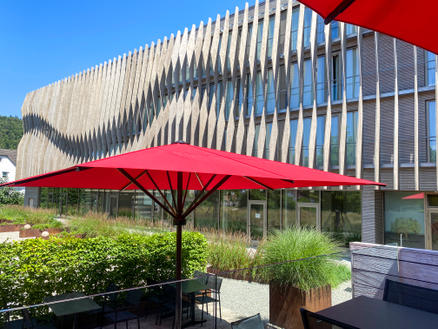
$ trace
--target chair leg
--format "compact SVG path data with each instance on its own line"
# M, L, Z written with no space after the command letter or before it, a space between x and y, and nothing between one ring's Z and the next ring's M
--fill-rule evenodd
M220 292L218 295L219 307L220 321L222 321L221 308L221 301Z

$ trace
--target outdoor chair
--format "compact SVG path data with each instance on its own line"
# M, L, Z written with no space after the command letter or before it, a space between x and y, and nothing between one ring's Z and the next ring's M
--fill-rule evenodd
M194 271L194 278L198 279L198 280L204 284L207 284L208 280L211 275L210 274L198 271Z
M23 310L22 311L22 319L19 319L6 322L3 328L8 329L56 329L56 327L53 323L49 321L47 322L39 321L31 317L29 310L25 309Z
M397 281L386 279L384 289L383 300L386 301L422 310L434 313L438 313L438 290L435 290L403 283Z
M132 320L137 320L137 328L140 328L140 321L139 316L129 311L127 306L126 295L124 296L118 293L112 293L108 295L103 307L103 315L105 319L109 321L114 325L114 329L116 329L118 323L125 321L126 329L128 329L128 322ZM114 285L110 285L106 292L114 291L120 289Z
M162 323L162 319L166 317L173 317L172 324L172 328L176 327L175 326L175 321L176 299L176 290L174 286L167 285L162 288L162 290L153 297L153 301L158 305L159 311L157 312L155 324L160 326ZM183 298L182 301L182 306L183 314L185 314L187 318L189 317L190 303Z
M333 320L307 310L303 308L300 309L303 324L305 329L339 329L337 328L344 329L359 329L359 328L343 323Z
M234 329L263 329L265 328L263 322L261 318L260 313L240 320L231 323L231 328Z
M202 292L202 294L195 297L195 302L202 305L202 309L201 318L203 321L204 309L204 305L206 305L206 310L208 314L208 303L219 302L219 310L220 320L222 320L221 311L221 303L220 292L223 279L219 277L215 276L209 276L206 285L208 288L206 291Z

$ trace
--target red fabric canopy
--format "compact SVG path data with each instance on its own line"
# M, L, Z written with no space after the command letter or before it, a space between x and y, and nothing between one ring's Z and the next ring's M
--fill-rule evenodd
M389 35L426 49L436 54L438 53L438 44L435 34L438 30L438 21L435 16L438 11L438 1L434 0L423 0L417 3L409 0L304 0L300 0L300 2L311 8L325 19L332 12L342 3L352 3L343 11L333 19L357 25Z
M183 190L202 190L212 178L212 180L205 190L209 190L225 177L230 176L219 188L223 190L238 189L272 189L317 186L364 185L385 185L370 181L304 167L242 155L179 143L175 143L131 152L74 166L69 168L4 184L0 186L55 187L122 190L127 189L138 189L119 169L123 169L147 190L161 189L166 190L177 188L177 172L183 172Z
M424 199L424 192L420 192L422 193L418 193L407 196L402 198L404 200L413 200Z

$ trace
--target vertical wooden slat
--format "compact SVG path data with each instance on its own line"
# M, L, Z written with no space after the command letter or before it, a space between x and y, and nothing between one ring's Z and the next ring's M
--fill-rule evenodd
M418 92L418 66L417 51L417 47L413 45L414 59L414 175L415 183L414 181L415 190L419 190L419 132L419 115Z
M324 26L325 44L325 58L326 78L327 98L326 117L324 139L324 153L323 168L325 172L329 170L330 157L331 140L331 128L332 112L331 114L332 94L331 82L332 72L332 62L331 39L331 24Z
M345 171L346 159L346 143L347 121L347 111L346 78L346 46L345 23L339 22L340 35L341 39L341 56L342 78L342 110L340 120L340 125L339 156L339 173L343 175Z
M375 50L376 75L376 96L375 119L375 126L374 159L374 180L378 182L380 179L380 78L379 55L379 32L374 32Z
M357 131L356 150L355 172L357 178L361 178L362 174L362 157L363 135L363 77L362 58L363 54L362 43L363 38L362 35L363 31L361 27L357 26L357 49L359 65L358 64L359 70L359 84L358 107ZM360 189L360 186L357 187Z
M397 39L393 37L393 44L394 50L393 48L394 60L394 131L393 164L393 186L394 190L399 190L399 98L398 75L398 60L397 43Z
M317 78L316 65L317 61L316 50L316 37L317 15L315 12L312 12L311 26L310 37L310 44L311 64L312 62L311 68L312 84L311 88L312 88L313 99L310 137L309 146L309 167L312 168L314 167L315 148L317 131L317 105L316 82Z

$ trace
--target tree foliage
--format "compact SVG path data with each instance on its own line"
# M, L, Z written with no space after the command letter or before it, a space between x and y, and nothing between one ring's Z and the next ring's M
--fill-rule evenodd
M0 116L0 148L5 149L17 149L19 141L23 135L23 124L21 119L17 117L9 116Z
M3 205L22 205L24 201L24 197L23 194L9 187L0 187L0 206ZM0 180L0 184L4 182L4 181L1 177Z

